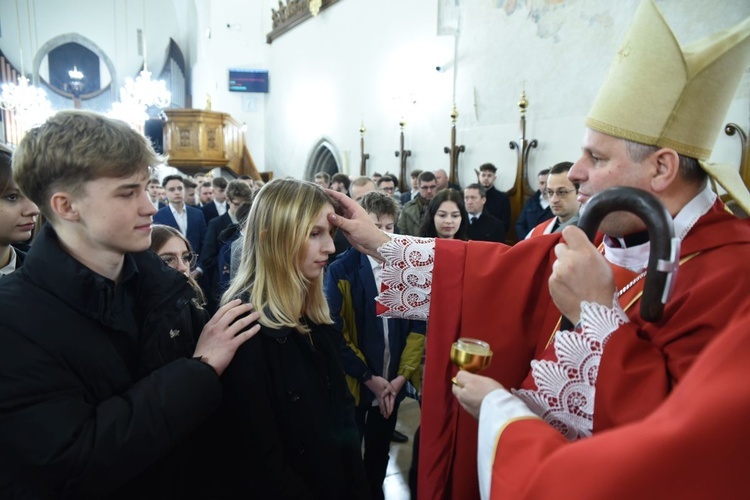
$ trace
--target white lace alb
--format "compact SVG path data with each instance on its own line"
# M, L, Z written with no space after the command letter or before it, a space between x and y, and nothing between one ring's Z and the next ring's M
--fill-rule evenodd
M429 315L430 299L432 283L432 274L435 255L435 243L433 238L421 238L405 235L392 235L391 241L381 246L378 251L388 264L383 267L381 278L383 284L388 288L376 298L388 310L381 316L421 320L427 320Z
M569 440L574 440L592 435L593 422L595 386L602 354L606 343L612 333L629 320L615 296L612 308L594 303L582 302L581 313L581 332L561 331L557 332L554 339L555 360L531 360L532 376L537 387L537 390L512 390L513 394L523 400L531 410L559 431Z

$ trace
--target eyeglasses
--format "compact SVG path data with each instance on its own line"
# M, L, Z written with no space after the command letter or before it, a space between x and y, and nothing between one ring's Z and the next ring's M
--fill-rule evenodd
M179 256L172 254L165 254L160 256L163 262L174 269L177 269L178 263L178 259L187 267L192 268L196 263L198 255L194 252L186 252Z
M543 193L545 197L550 198L554 195L556 195L561 199L565 198L571 193L575 192L575 190L565 189L552 190L547 189Z

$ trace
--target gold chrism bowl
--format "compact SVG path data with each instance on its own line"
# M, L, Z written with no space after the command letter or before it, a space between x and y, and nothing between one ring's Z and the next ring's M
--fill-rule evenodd
M451 345L450 356L451 362L460 368L472 373L476 373L483 370L489 366L491 362L493 354L488 343L477 339L469 338L460 338Z

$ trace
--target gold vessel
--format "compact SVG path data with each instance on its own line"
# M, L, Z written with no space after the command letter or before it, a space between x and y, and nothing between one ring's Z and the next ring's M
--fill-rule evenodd
M493 354L488 343L477 339L469 338L460 338L451 345L450 356L451 362L460 368L472 373L476 373L483 370L489 366L491 362Z

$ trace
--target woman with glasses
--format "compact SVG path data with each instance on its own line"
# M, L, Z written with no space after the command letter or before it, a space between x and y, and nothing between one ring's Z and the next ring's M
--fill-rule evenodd
M205 302L204 294L192 275L197 259L197 254L193 252L191 245L185 237L177 230L169 226L164 225L154 224L152 228L151 242L150 249L158 255L165 264L183 274L187 277L188 281L195 291L195 297L193 301L196 305L203 306Z

